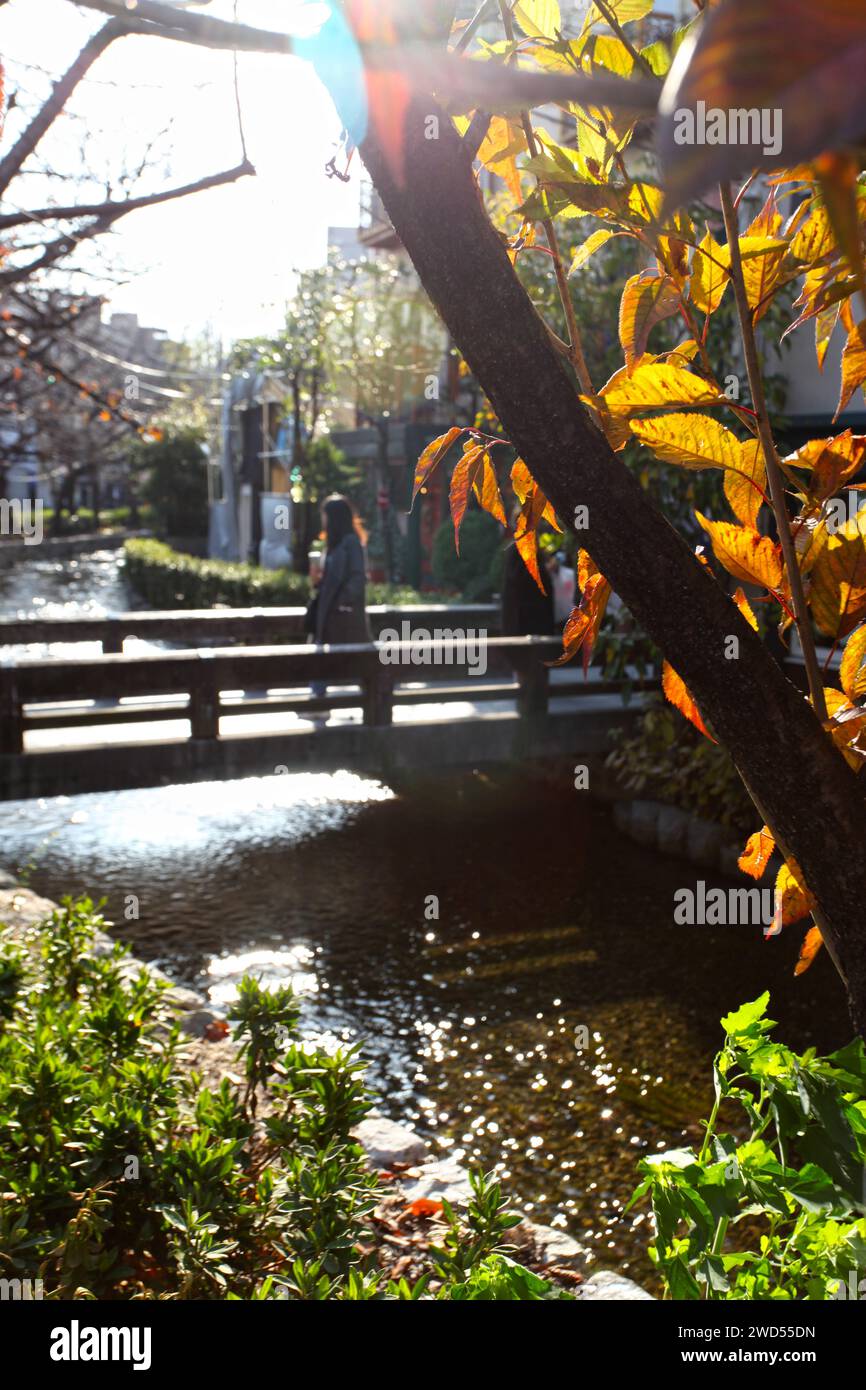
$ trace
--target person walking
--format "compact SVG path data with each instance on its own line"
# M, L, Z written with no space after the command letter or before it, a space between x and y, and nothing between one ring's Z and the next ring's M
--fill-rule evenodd
M311 610L312 640L318 645L336 645L372 642L372 636L366 614L365 597L366 578L364 549L360 525L347 498L335 493L326 499L321 510L326 549L323 572ZM323 696L328 688L325 681L315 681L310 685L314 694Z

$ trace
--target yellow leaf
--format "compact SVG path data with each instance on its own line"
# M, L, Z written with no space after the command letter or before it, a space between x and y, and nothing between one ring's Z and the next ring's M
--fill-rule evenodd
M433 440L424 450L418 460L415 471L410 511L415 499L436 467L459 436L463 433L463 429L459 427L452 427L444 434Z
M818 312L815 319L816 359L819 370L823 372L824 365L831 338L837 324L839 316L839 305L835 304Z
M840 667L840 678L843 689L850 700L854 701L860 696L866 694L866 635L866 624L856 629L849 638L846 644Z
M717 310L730 281L729 268L729 253L713 237L708 229L693 256L690 289L692 302L702 313L711 314Z
M666 660L663 665L662 688L665 696L694 726L712 742L716 741L705 725L697 705L682 679Z
M673 315L679 310L680 300L678 289L673 279L645 271L630 278L627 282L621 298L619 321L619 333L624 352L627 368L633 369L637 358L645 352L649 333L656 324Z
M519 0L513 7L513 15L524 32L531 37L543 37L554 38L561 27L561 20L559 6L556 0Z
M735 603L746 620L755 631L759 629L757 619L741 587L734 592L733 598Z
M763 450L759 441L753 440L741 445L741 468L726 471L724 479L725 496L734 514L742 524L752 528L757 526L758 514L766 493L767 481Z
M821 632L835 640L850 633L866 613L866 513L860 511L834 534L823 533L825 538L811 569L812 581L809 598L814 618Z
M669 415L631 422L631 433L665 462L693 469L716 467L741 469L743 465L743 447L734 434L712 417L706 415L673 413Z
M781 589L783 574L781 547L769 538L762 536L754 529L725 522L712 522L696 511L697 520L709 536L715 556L727 571L736 579L775 591Z
M476 156L482 164L503 179L516 203L522 202L521 181L515 158L516 154L526 150L526 140L522 129L500 116L493 115L484 138Z
M568 275L573 274L585 264L598 249L613 237L620 234L606 228L601 228L593 233L576 249Z
M842 376L840 398L836 413L837 417L849 403L856 389L866 381L866 320L862 320L851 328L842 356Z
M775 848L775 841L769 827L765 826L760 830L753 833L750 837L737 863L740 870L756 879L760 879L765 871Z
M651 12L654 6L654 0L610 0L606 7L621 25L643 18ZM607 19L594 3L590 9L584 22L584 32L595 24L602 23L607 24Z
M679 409L688 406L716 404L729 404L726 397L704 379L681 367L658 362L650 362L643 364L638 363L631 375L616 373L601 391L608 410L615 414L624 414L648 409L667 408Z

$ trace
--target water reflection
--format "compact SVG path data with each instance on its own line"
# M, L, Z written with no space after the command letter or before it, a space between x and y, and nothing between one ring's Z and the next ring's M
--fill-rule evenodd
M647 1273L641 1217L623 1216L639 1154L694 1138L711 1096L710 1059L721 1013L771 987L774 1013L793 1045L834 1045L849 1036L842 995L831 969L820 958L806 980L793 981L797 933L766 941L751 929L673 927L673 893L700 875L690 866L659 858L620 839L607 813L574 794L569 780L521 770L489 776L450 776L391 788L351 774L284 776L0 806L6 867L34 860L33 886L53 897L70 890L106 894L118 935L224 1007L246 969L274 983L291 979L303 993L305 1034L331 1045L363 1038L384 1109L418 1124L446 1154L498 1169L527 1213L570 1230L601 1261ZM139 916L127 915L132 894Z

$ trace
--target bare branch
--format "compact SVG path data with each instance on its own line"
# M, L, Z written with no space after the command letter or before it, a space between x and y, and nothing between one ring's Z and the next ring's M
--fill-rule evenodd
M132 24L137 32L158 32L158 36L194 43L210 48L290 54L294 52L293 40L289 35L223 20L196 13L176 10L172 5L154 0L138 0L133 13ZM131 14L124 0L74 0L81 6L130 21Z
M255 169L249 160L244 160L241 164L230 170L214 175L207 176L194 182L171 189L121 200L108 200L97 203L50 207L0 215L0 230L36 222L64 221L88 217L109 217L112 221L132 211L170 201L234 181L242 177L255 174Z
M72 64L54 86L51 94L37 114L22 133L12 148L0 161L0 193L4 192L23 164L63 109L71 94L95 61L114 40L130 31L130 23L124 20L111 20L89 39Z

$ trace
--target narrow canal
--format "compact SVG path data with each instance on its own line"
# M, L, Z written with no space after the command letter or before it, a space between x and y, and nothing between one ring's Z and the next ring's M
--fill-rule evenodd
M758 929L674 926L674 892L703 876L693 866L643 850L620 836L607 812L573 789L570 773L526 765L492 774L447 775L389 787L349 774L288 776L0 805L2 867L25 870L34 889L54 898L69 892L104 896L118 935L179 980L199 987L224 1006L244 971L295 984L305 997L304 1030L333 1042L362 1040L383 1110L423 1130L442 1152L497 1170L527 1215L568 1230L605 1264L648 1277L646 1217L624 1214L639 1155L695 1138L712 1101L711 1059L721 1014L768 988L786 1040L797 1046L841 1044L850 1036L842 992L826 958L798 982L792 978L800 931L765 941ZM77 570L0 576L0 613L38 611L107 611L127 605L117 557L82 557ZM125 909L134 898L139 919L126 921ZM576 1047L587 1028L589 1048Z

